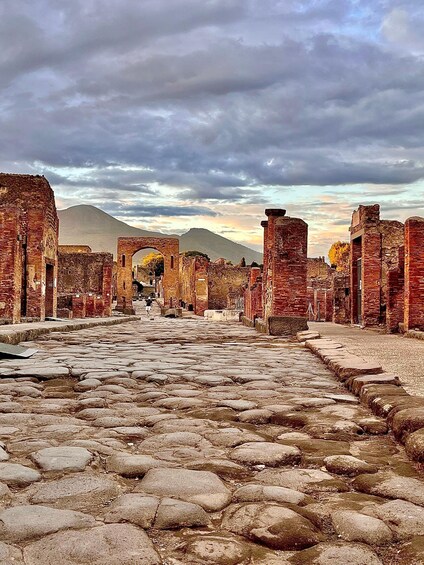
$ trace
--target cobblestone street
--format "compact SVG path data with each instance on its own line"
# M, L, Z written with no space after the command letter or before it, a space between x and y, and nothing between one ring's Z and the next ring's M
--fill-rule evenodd
M424 482L417 466L409 462L402 447L387 432L386 422L375 417L351 395L316 357L297 342L261 335L240 325L214 323L194 318L149 320L144 316L141 321L44 336L28 345L40 349L29 361L0 360L0 476L2 499L0 514L0 564L5 565L205 565L339 565L418 564L424 561Z

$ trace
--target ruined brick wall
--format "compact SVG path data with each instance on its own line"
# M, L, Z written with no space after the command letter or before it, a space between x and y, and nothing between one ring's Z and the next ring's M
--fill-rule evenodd
M244 295L244 317L248 319L250 322L254 322L258 318L263 318L262 305L262 273L260 267L253 267L250 269L249 280L245 286Z
M209 262L206 258L201 256L189 257L182 255L180 258L180 298L184 307L192 311L197 315L202 316L209 307L208 283L209 273L208 275L209 266Z
M264 265L264 312L265 318L280 316L306 318L307 306L307 225L303 220L296 218L284 217L285 211L279 210L265 210L268 217L265 233L264 254L266 258Z
M351 226L350 285L352 290L351 311L351 323L360 323L365 326L373 326L386 323L391 332L396 325L396 318L399 314L399 303L393 298L395 294L399 297L399 289L388 290L390 282L394 286L399 285L400 278L396 283L394 275L388 275L399 263L399 257L400 249L403 245L403 226L400 222L380 220L380 206L376 204L371 206L361 206L353 213ZM390 307L395 310L389 312Z
M312 312L308 305L308 319L312 319L318 321L332 321L333 315L333 278L335 271L332 267L325 262L325 257L320 257L316 258L307 258L307 276L308 298L308 304L310 303L312 307Z
M164 257L164 273L162 281L164 298L164 305L167 307L174 307L178 306L180 302L179 265L179 240L175 238L147 237L118 237L117 262L117 310L127 313L134 313L132 302L132 258L135 253L143 249L155 249L161 253Z
M424 218L418 217L413 217L406 220L405 225L405 299L404 322L405 331L416 329L424 331Z
M385 286L386 320L386 328L388 333L394 333L399 331L399 324L404 322L405 280L404 265L405 261L404 246L401 246L397 251L397 262L391 265L387 272L387 277Z
M226 309L228 304L228 297L230 293L236 293L239 297L242 296L244 286L248 283L250 270L250 267L239 267L235 266L210 263L208 269L208 309L217 310Z
M332 320L334 323L345 324L350 323L351 317L351 306L350 302L351 298L350 283L350 277L348 274L341 272L336 272L333 277L333 316Z
M59 255L59 265L58 288L59 295L87 295L85 311L87 317L92 317L97 316L100 311L102 316L111 316L112 292L112 281L113 259L112 254L108 253L72 252L67 251L63 254L60 250ZM98 305L96 306L97 297L103 301L103 309ZM82 317L78 315L74 311L74 317Z
M91 253L92 251L91 247L87 245L59 245L58 248L59 253L65 254L66 253Z
M21 291L13 296L15 317L14 321L19 321L23 317L33 318L43 320L47 316L55 316L57 304L57 260L58 238L58 218L54 198L54 194L48 182L44 177L37 175L20 175L0 173L0 204L4 210L18 208L21 214L20 229L22 256L20 271L17 276L22 280ZM6 277L11 275L6 273Z
M307 258L307 275L308 281L318 279L324 281L329 280L331 285L332 273L333 275L334 269L330 265L325 262L325 257L320 257L316 258Z

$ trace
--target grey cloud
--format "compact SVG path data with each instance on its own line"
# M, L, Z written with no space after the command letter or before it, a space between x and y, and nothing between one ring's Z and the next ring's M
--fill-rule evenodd
M101 205L101 208L108 213L116 216L141 217L151 217L164 216L179 217L204 216L215 217L219 215L218 213L208 208L192 206L193 207L183 206L165 206L143 205L126 205L115 203L107 203Z
M175 200L242 202L263 202L263 188L282 190L305 185L375 184L382 195L386 185L403 186L424 178L423 141L424 108L421 100L424 87L424 61L414 53L386 45L380 36L380 26L398 5L414 23L417 13L412 0L397 3L392 0L324 0L303 2L299 0L158 0L122 1L7 0L0 8L0 69L4 96L0 103L0 154L4 163L20 163L23 170L43 170L60 189L79 192L93 202L98 195L118 201L120 194L132 193L154 197L159 190L170 189ZM76 177L68 172L69 167L85 171Z

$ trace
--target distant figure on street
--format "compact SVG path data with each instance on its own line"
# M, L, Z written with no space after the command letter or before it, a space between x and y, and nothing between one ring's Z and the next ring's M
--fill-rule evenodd
M147 297L145 300L145 305L147 317L150 314L153 301L153 298L151 297Z

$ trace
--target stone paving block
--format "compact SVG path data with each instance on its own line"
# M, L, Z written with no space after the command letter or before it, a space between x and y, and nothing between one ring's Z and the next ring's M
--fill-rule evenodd
M133 525L123 524L109 524L81 531L66 531L47 536L25 547L24 551L25 563L29 565L113 565L161 565L162 561L149 538L143 531Z

